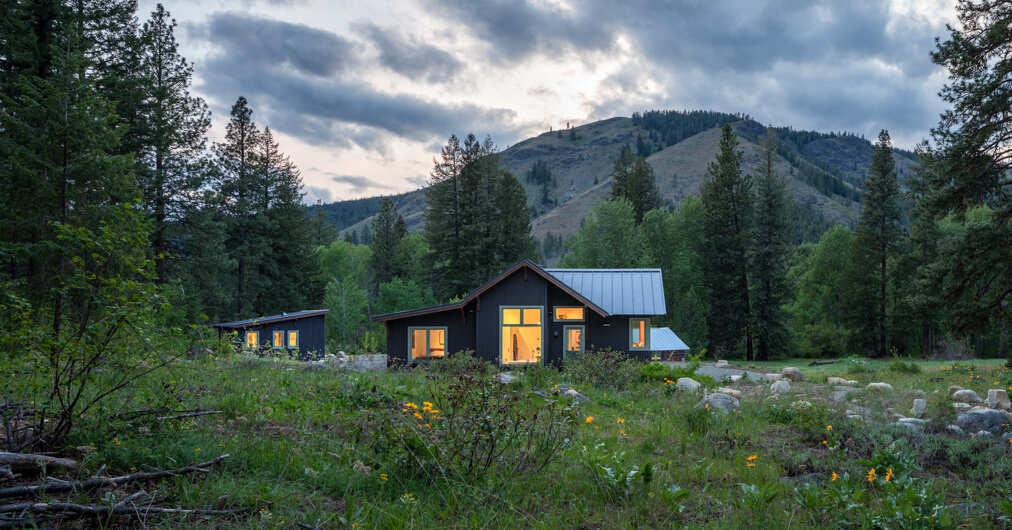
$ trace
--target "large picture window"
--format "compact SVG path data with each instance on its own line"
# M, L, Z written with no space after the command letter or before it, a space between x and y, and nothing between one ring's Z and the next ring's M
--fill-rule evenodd
M409 339L410 361L416 361L443 358L445 355L446 327L410 327L408 341Z
M650 346L650 319L642 318L630 318L630 350L648 350Z
M532 364L541 362L543 350L543 306L505 306L500 308L501 334L501 364Z
M554 321L584 321L584 307L555 307L554 312Z

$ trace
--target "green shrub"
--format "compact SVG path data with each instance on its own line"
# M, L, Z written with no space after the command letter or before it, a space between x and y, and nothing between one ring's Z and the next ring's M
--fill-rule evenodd
M868 361L857 357L850 357L842 361L842 363L846 368L846 374L862 374L868 372Z
M608 387L621 390L640 377L641 369L638 361L630 358L623 352L606 348L594 350L589 350L575 359L565 360L565 368L574 381L600 387Z
M921 372L920 367L915 362L909 361L904 361L899 359L895 359L889 364L888 368L889 372L907 374L916 374Z
M604 449L605 443L599 443L590 447L582 446L580 453L581 461L595 479L595 484L608 498L615 500L626 497L630 494L640 473L640 466L627 464L625 452L611 451Z
M669 381L673 383L683 377L690 377L706 387L711 388L717 385L716 381L710 376L705 374L697 374L689 366L681 367L672 367L659 363L649 363L641 366L639 375L641 380L645 382L664 382Z
M764 410L763 415L772 422L793 426L804 432L818 434L820 438L824 438L829 419L829 413L826 407L820 403L802 404L784 407L774 404L769 406Z
M554 381L558 380L561 374L556 368L550 365L536 364L535 365L527 366L520 369L523 375L522 380L527 386L534 388L543 389L550 388Z

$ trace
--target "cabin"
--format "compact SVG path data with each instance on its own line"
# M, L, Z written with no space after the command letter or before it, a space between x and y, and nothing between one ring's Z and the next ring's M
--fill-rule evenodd
M544 364L561 365L563 359L576 357L593 348L609 348L626 352L631 356L643 360L651 359L651 319L666 314L661 269L545 269L528 260L521 260L456 303L375 316L371 319L386 325L388 362L420 363L437 361L448 354L464 350L474 350L477 357L504 367Z
M666 361L684 361L690 348L669 328L665 327L651 328L651 350L655 358Z
M238 336L237 350L259 355L274 353L282 353L303 360L316 359L322 357L325 351L326 334L325 317L330 311L325 310L309 310L217 324L212 325L218 329L220 339L227 332L237 332Z

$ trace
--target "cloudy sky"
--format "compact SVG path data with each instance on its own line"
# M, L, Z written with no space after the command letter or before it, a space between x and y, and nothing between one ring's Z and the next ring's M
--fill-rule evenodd
M548 130L649 109L703 109L746 113L764 123L825 131L851 131L873 138L882 127L890 130L897 145L909 148L927 135L943 107L937 95L946 77L928 58L935 40L955 18L954 0L676 0L658 3L645 0L514 0L483 2L476 0L370 0L365 2L309 0L166 0L162 2L179 23L180 51L195 64L195 92L207 100L215 116L210 139L220 140L231 104L242 94L250 101L257 124L270 126L301 171L311 203L409 191L422 185L442 144L450 134L490 134L500 148ZM141 13L150 13L156 2L141 0Z

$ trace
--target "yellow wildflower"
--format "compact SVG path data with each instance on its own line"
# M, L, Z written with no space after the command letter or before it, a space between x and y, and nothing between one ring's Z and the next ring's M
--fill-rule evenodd
M832 425L827 425L826 429L828 430L826 431L831 431L832 429Z
M383 481L388 481L389 479L387 474L383 473L381 474L380 475L380 480Z
M832 472L831 481L836 481L838 477L837 473L836 472Z
M870 482L874 482L876 478L876 470L873 468L871 468L868 473L867 477L867 481Z
M594 419L592 416L588 416L585 421L586 424L588 424L592 423Z
M419 412L414 412L413 414L416 418L421 419L423 418L422 414L418 413Z
M620 429L620 432L622 436L626 436L626 433L624 429Z
M616 422L619 424L624 424L625 422L625 420L621 418L617 418Z
M889 482L893 474L892 468L888 468L887 470L887 474L885 477L885 482Z

